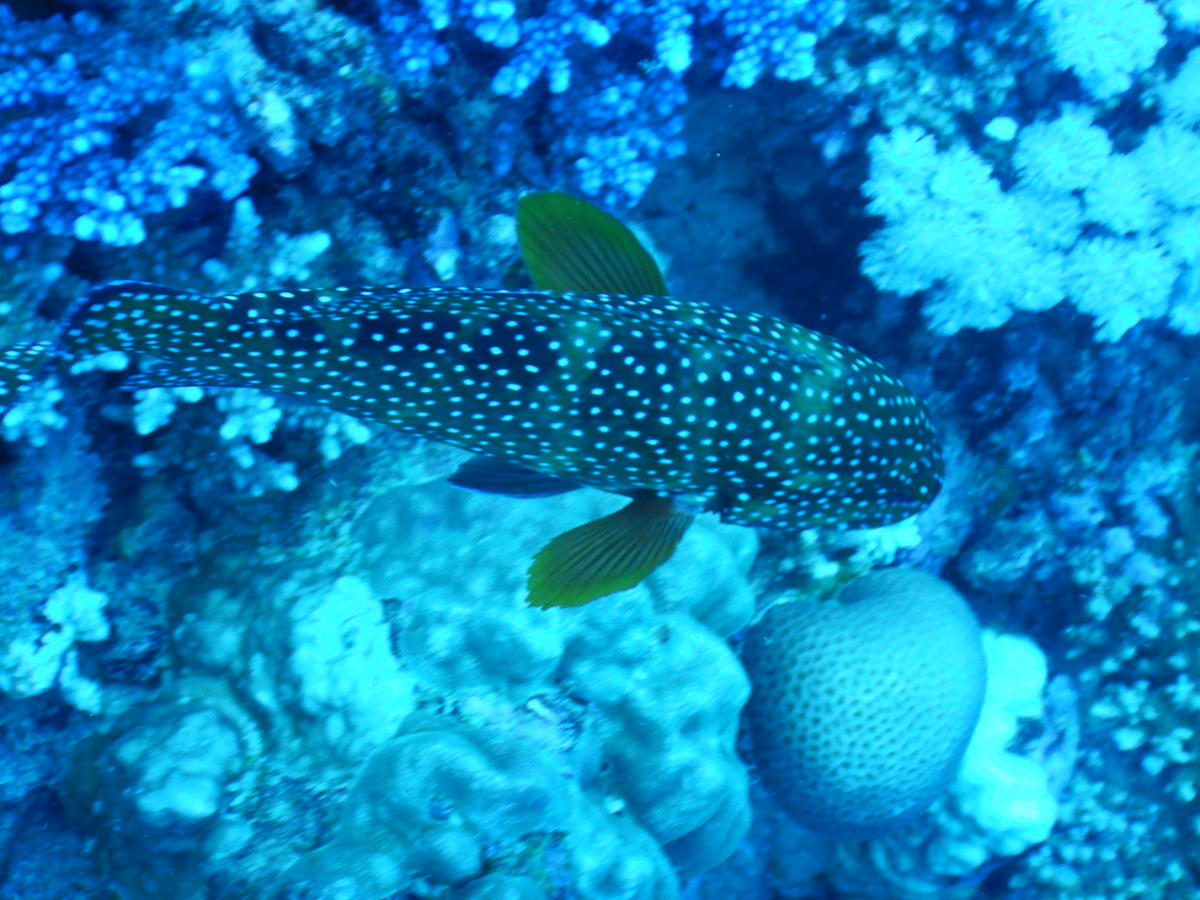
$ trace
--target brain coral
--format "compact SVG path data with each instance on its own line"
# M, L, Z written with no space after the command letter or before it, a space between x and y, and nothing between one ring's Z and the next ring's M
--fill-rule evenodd
M985 664L977 620L960 595L944 581L917 570L899 568L875 571L847 585L835 600L805 599L776 606L748 633L743 655L754 689L746 711L757 763L763 779L785 809L802 824L814 830L844 836L871 836L920 812L938 797L954 774L976 722L985 688Z

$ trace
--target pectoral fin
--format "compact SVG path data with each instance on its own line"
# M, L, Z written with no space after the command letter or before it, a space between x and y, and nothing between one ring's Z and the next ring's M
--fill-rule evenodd
M529 571L527 601L532 605L544 608L582 605L602 596L634 587L670 557L694 518L692 514L680 511L672 500L648 494L640 494L621 510L558 535L536 554Z
M579 489L580 485L568 480L529 469L507 460L482 455L473 457L460 466L448 480L452 484L458 487L483 492L522 498L535 498L552 496Z

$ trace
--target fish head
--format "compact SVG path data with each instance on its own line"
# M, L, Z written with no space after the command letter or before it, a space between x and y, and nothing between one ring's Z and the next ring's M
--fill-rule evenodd
M739 481L722 494L719 505L723 520L741 524L789 528L870 528L896 523L928 507L940 490L944 467L940 445L925 404L876 362L842 347L837 360L814 367L788 398L786 420L759 449L759 459L750 460Z

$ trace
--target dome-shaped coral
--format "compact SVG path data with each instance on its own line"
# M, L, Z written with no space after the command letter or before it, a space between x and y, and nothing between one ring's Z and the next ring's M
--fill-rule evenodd
M754 688L747 712L757 765L764 780L790 815L812 830L850 836L875 834L922 811L942 793L958 766L977 719L985 687L985 664L977 620L960 595L946 582L917 570L896 568L870 573L845 587L836 600L802 600L776 606L749 632L743 655Z

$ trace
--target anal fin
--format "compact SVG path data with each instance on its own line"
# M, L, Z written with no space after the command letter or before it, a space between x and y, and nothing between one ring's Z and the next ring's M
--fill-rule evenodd
M680 510L673 500L642 492L629 504L616 512L570 530L554 538L536 554L529 570L527 603L544 608L582 605L602 596L634 587L670 557L694 518L691 513Z

